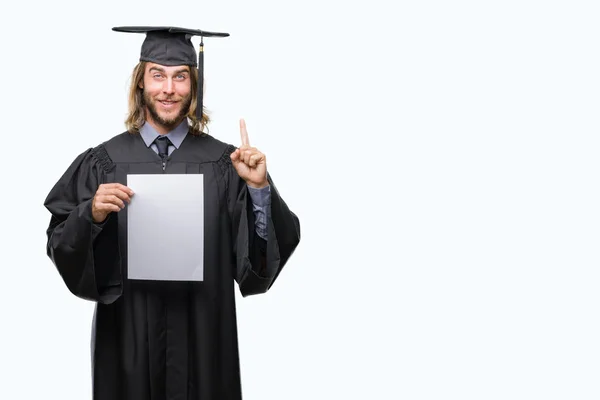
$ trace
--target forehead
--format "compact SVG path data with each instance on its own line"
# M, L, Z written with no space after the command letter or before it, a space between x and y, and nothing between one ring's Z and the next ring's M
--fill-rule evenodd
M150 62L146 63L145 71L147 72L151 70L157 70L167 72L167 73L172 72L190 71L190 67L188 65L168 66Z

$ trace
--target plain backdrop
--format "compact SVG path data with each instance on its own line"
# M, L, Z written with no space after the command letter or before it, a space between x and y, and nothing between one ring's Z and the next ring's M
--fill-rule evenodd
M130 72L138 60L143 35L112 32L113 25L170 25L231 33L229 38L205 38L206 104L213 120L209 132L219 139L239 146L239 118L246 118L250 141L267 155L268 167L283 198L302 221L302 241L270 293L237 300L243 390L245 400L289 399L474 399L600 399L600 255L599 173L600 47L599 7L595 1L325 1L124 1L23 1L3 6L0 21L1 38L2 186L0 389L0 399L90 399L90 337L93 305L70 294L45 252L49 214L42 204L50 188L79 153L123 131Z

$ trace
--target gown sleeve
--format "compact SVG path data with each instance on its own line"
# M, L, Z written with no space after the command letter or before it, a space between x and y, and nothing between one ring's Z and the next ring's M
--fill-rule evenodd
M264 240L256 233L253 208L248 188L244 180L240 178L232 164L229 155L235 148L231 145L227 155L229 168L228 172L229 176L228 201L230 215L232 216L232 232L234 252L236 258L235 279L244 297L251 295L266 293L271 287L300 242L300 226L298 217L291 211L278 192L269 174L268 179L270 186L270 204L266 206L268 240Z
M77 297L106 304L114 302L122 294L121 275L117 237L117 218L113 212L102 224L95 224L92 219L91 204L99 185L104 182L104 168L96 149L88 149L75 159L51 190L45 200L44 205L52 215L47 230L47 243L46 250L48 257L52 260L68 289Z

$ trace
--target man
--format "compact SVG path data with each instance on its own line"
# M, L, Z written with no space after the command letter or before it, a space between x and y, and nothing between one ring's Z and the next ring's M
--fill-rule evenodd
M238 149L203 132L209 120L202 106L202 54L197 65L191 35L212 36L227 35L173 28L126 27L113 30L146 33L139 64L134 70L130 93L127 131L78 155L50 192L44 203L52 215L48 229L47 252L70 291L78 297L96 302L92 346L93 398L97 400L128 400L241 399L235 303L235 281L243 296L264 293L271 287L300 241L299 221L280 196L267 172L265 155L250 145L244 121L240 121L241 145ZM127 185L127 174L204 174L204 275L202 281L159 281L128 279L127 257L128 207L135 194ZM178 232L156 232L156 242L147 242L147 251L152 252L163 235L174 235Z

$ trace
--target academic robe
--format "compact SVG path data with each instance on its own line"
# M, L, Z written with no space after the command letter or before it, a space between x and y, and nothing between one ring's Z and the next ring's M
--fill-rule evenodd
M299 221L280 196L270 176L271 202L267 215L268 235L266 242L255 233L253 209L247 186L232 166L230 155L236 148L209 135L199 136L187 135L180 147L169 156L164 166L159 156L145 145L140 135L125 132L78 155L49 193L44 204L51 214L47 235L47 252L69 290L80 298L96 302L92 343L93 400L237 400L242 399L235 304L235 281L243 296L264 293L271 287L299 243L300 237ZM200 282L168 282L127 280L127 206L118 213L111 213L103 223L97 224L92 221L91 203L99 184L117 182L126 185L128 174L203 174L204 190L204 280ZM160 241L162 235L177 235L177 232L156 232L156 241Z

